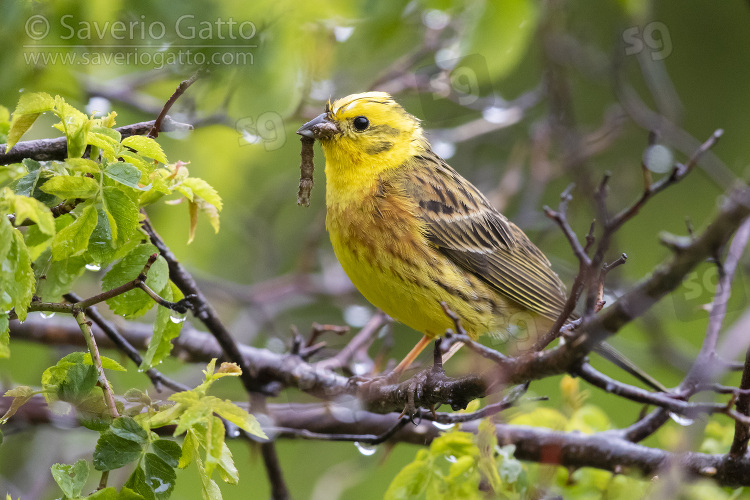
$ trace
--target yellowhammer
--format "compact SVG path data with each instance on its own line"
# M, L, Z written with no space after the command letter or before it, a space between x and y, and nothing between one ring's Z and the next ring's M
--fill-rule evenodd
M395 319L423 333L424 337L396 370L407 366L431 340L455 325L442 308L441 302L458 315L469 335L474 338L487 333L527 345L549 329L560 314L566 301L565 288L544 255L521 230L493 207L481 192L432 151L417 118L408 113L385 92L368 92L348 96L327 104L325 112L301 127L297 133L320 141L326 158L327 194L327 227L336 256L353 283L369 301Z

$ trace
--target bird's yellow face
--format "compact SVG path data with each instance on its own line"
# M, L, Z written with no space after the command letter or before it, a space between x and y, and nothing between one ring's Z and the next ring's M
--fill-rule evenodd
M301 127L297 133L320 141L326 158L326 169L327 181L332 188L343 194L361 191L372 185L383 171L397 168L410 158L424 151L427 146L418 119L408 113L385 92L369 92L351 95L327 104L325 112Z

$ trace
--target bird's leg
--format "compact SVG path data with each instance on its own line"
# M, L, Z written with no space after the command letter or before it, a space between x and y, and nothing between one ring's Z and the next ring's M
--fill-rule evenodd
M427 346L430 342L431 338L425 335L397 366L392 373L396 375L399 375L405 371L414 361L419 355Z

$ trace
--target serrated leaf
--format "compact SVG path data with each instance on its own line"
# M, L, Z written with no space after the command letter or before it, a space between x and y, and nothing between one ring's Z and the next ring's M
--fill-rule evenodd
M208 476L212 474L219 462L225 442L225 428L221 419L211 415L207 421L207 431L205 435L206 442L205 446L206 452L205 471Z
M81 173L97 174L101 172L101 168L100 164L90 159L86 158L68 158L65 160L65 164L69 171Z
M143 453L143 444L147 438L146 432L136 424L133 424L140 429L146 437L142 439L142 435L136 431L128 432L121 428L118 432L129 437L124 437L114 433L111 426L109 430L102 433L97 443L93 457L94 468L99 471L112 470L120 468L130 463L139 459ZM120 417L113 422L112 426L124 419L133 420L129 417ZM128 428L135 429L129 424L125 424Z
M103 135L107 137L111 140L113 144L120 143L122 138L122 136L119 131L107 126L103 126L95 123L105 119L104 118L94 119L95 124L93 124L90 133L94 133ZM110 114L107 118L108 118L112 115Z
M178 466L181 470L190 465L198 456L198 441L195 435L195 431L191 429L187 431L184 439Z
M80 496L89 474L89 466L86 460L80 459L74 464L70 465L57 463L51 467L52 476L67 498L75 498Z
M142 191L146 191L150 189L150 185L142 187L138 185L142 175L140 170L130 163L118 162L113 162L108 165L104 172L108 177L126 186Z
M104 356L100 356L101 364L103 369L115 371L125 372L128 370L116 361L108 357ZM91 355L87 353L87 357L85 359L86 364L92 363Z
M148 442L148 434L132 417L119 417L112 422L109 432L110 432L119 437L140 444L144 444Z
M211 408L205 405L199 403L188 408L179 417L177 426L172 436L177 436L185 432L189 428L198 426L203 423L205 429L206 423L212 414Z
M64 357L53 366L46 369L42 375L42 387L45 398L49 403L57 399L72 402L80 402L91 392L96 385L98 378L97 368L83 363L84 353L80 352L74 352Z
M92 131L87 134L87 141L90 145L100 148L105 159L109 161L116 161L120 147L119 141L112 138L105 134Z
M27 309L31 302L35 287L35 281L29 251L19 230L11 228L8 236L8 228L10 224L6 217L0 217L0 233L4 233L10 239L10 246L6 243L0 246L7 248L3 257L0 253L0 310L4 312L12 307L21 321L25 321L27 314Z
M7 139L6 152L11 150L21 137L31 126L39 115L44 112L52 110L55 105L54 99L49 95L45 93L27 93L21 95L11 120Z
M27 158L22 160L22 163L29 173L17 181L14 188L14 192L18 195L29 196L31 197L35 191L42 171L41 164L33 159Z
M222 400L213 396L205 396L203 399L204 404L206 404L217 414L228 421L236 425L250 434L266 439L267 438L256 418L251 414L239 407L229 400Z
M138 370L145 371L160 363L168 356L171 351L173 346L171 342L173 339L179 336L182 326L182 322L175 323L172 319L172 315L177 314L173 311L164 307L159 307L153 329L153 334L148 346L147 351ZM183 298L183 295L175 285L170 282L159 293L162 298L171 302L175 302Z
M90 237L96 226L98 220L97 211L94 205L88 205L84 209L80 216L73 223L59 231L53 239L51 247L53 260L60 260L83 254L88 247Z
M158 254L158 250L153 245L145 244L136 247L120 261L113 265L109 272L102 279L103 290L109 290L133 280L140 274L151 255ZM107 303L114 313L128 317L136 317L142 315L156 304L146 293L139 289L135 289L107 300ZM152 290L162 290L166 285L169 273L166 261L160 255L149 270L146 283Z
M127 152L125 151L121 151L120 156L123 160L132 164L142 172L142 173L147 175L152 173L155 169L157 165L150 161L147 161L142 157L134 153Z
M210 224L214 229L217 234L220 228L220 221L219 217L218 210L215 206L204 201L203 199L196 197L196 202L200 211L207 215L209 219Z
M119 246L129 240L135 233L138 227L139 217L139 208L127 195L120 190L114 187L105 187L102 192L102 199L112 230L112 236Z
M151 490L156 500L165 500L170 496L174 488L176 479L176 474L173 468L158 455L151 453L147 453L144 458L143 465L145 483Z
M45 249L36 260L35 270L43 271L43 275L47 277L41 282L37 293L46 301L59 301L64 293L68 293L71 289L72 283L85 272L86 259L80 256L56 261L51 261L51 249Z
M45 234L51 236L55 234L55 226L54 219L48 207L36 199L21 195L15 195L13 198L13 207L16 217L16 224L19 225L27 219L36 223L40 231Z
M158 456L168 465L173 468L177 467L179 463L179 460L182 454L179 444L174 441L166 439L158 439L151 444L154 453Z
M182 185L190 188L194 196L198 196L207 202L215 206L218 211L221 211L223 205L222 200L217 191L205 181L199 178L189 177L182 181Z
M0 419L0 423L4 424L10 418L16 413L18 409L31 399L38 392L27 386L19 386L7 391L3 396L6 397L12 397L13 399L7 411ZM0 323L2 323L2 318L0 318ZM6 317L6 323L7 321L7 315ZM0 328L2 328L1 324Z
M167 159L161 147L154 139L145 136L133 135L122 140L122 145L130 148L136 151L142 155L153 159L165 164L167 163Z
M87 144L87 135L93 123L86 115L66 102L60 96L56 96L54 113L60 118L61 122L54 126L65 133L67 140L67 156L73 158L81 157L85 151Z
M74 199L78 198L87 199L96 195L99 190L99 185L93 177L62 175L53 177L43 184L40 188L43 192L57 196L62 199Z
M424 492L431 477L431 468L428 462L416 461L405 466L392 480L384 496L384 500L410 500L418 497Z

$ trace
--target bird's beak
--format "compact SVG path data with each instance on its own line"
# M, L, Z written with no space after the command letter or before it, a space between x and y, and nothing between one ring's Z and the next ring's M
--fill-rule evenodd
M328 119L327 113L323 113L312 120L304 124L296 133L302 136L320 140L330 139L335 134L339 133L339 130L336 124Z

